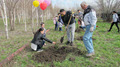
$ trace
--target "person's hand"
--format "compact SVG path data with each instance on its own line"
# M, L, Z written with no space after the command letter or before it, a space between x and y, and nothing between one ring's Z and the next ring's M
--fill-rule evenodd
M53 44L56 44L56 42L53 42Z
M50 31L49 28L46 32L46 33Z
M67 29L67 26L65 26L65 29Z
M112 21L109 23L113 23L113 19Z
M49 29L46 31L49 32L51 30Z
M65 30L67 30L67 26L66 25Z
M90 31L91 32L95 31L94 30L94 26L91 26Z

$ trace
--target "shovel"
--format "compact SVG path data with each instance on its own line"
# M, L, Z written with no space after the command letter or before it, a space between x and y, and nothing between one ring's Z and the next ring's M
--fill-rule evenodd
M61 37L60 42L63 43L65 34L66 34L67 29L69 25L72 18L72 15L74 14L72 14L68 22L68 23L67 27L63 36Z

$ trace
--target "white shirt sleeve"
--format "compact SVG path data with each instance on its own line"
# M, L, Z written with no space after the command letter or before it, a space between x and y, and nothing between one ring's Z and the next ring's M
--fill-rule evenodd
M113 14L113 22L117 22L118 17L119 18L117 14Z
M116 14L117 20L119 18L118 15L119 14Z

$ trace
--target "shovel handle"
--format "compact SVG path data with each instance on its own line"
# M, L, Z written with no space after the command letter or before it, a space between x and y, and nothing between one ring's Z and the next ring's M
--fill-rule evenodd
M63 37L66 35L66 32L69 25L72 18L73 13L72 15L71 13L71 16L68 22L67 27L66 29Z

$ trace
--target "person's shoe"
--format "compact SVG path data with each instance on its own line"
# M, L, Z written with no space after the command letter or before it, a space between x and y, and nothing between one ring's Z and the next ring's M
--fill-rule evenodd
M71 41L70 46L74 46L74 43L72 42Z
M69 45L70 43L71 42L67 41L66 45Z
M44 49L40 49L36 52L42 52L43 50Z
M110 32L110 30L107 31Z
M96 54L94 53L96 52L94 52L86 54L86 57L90 57Z

